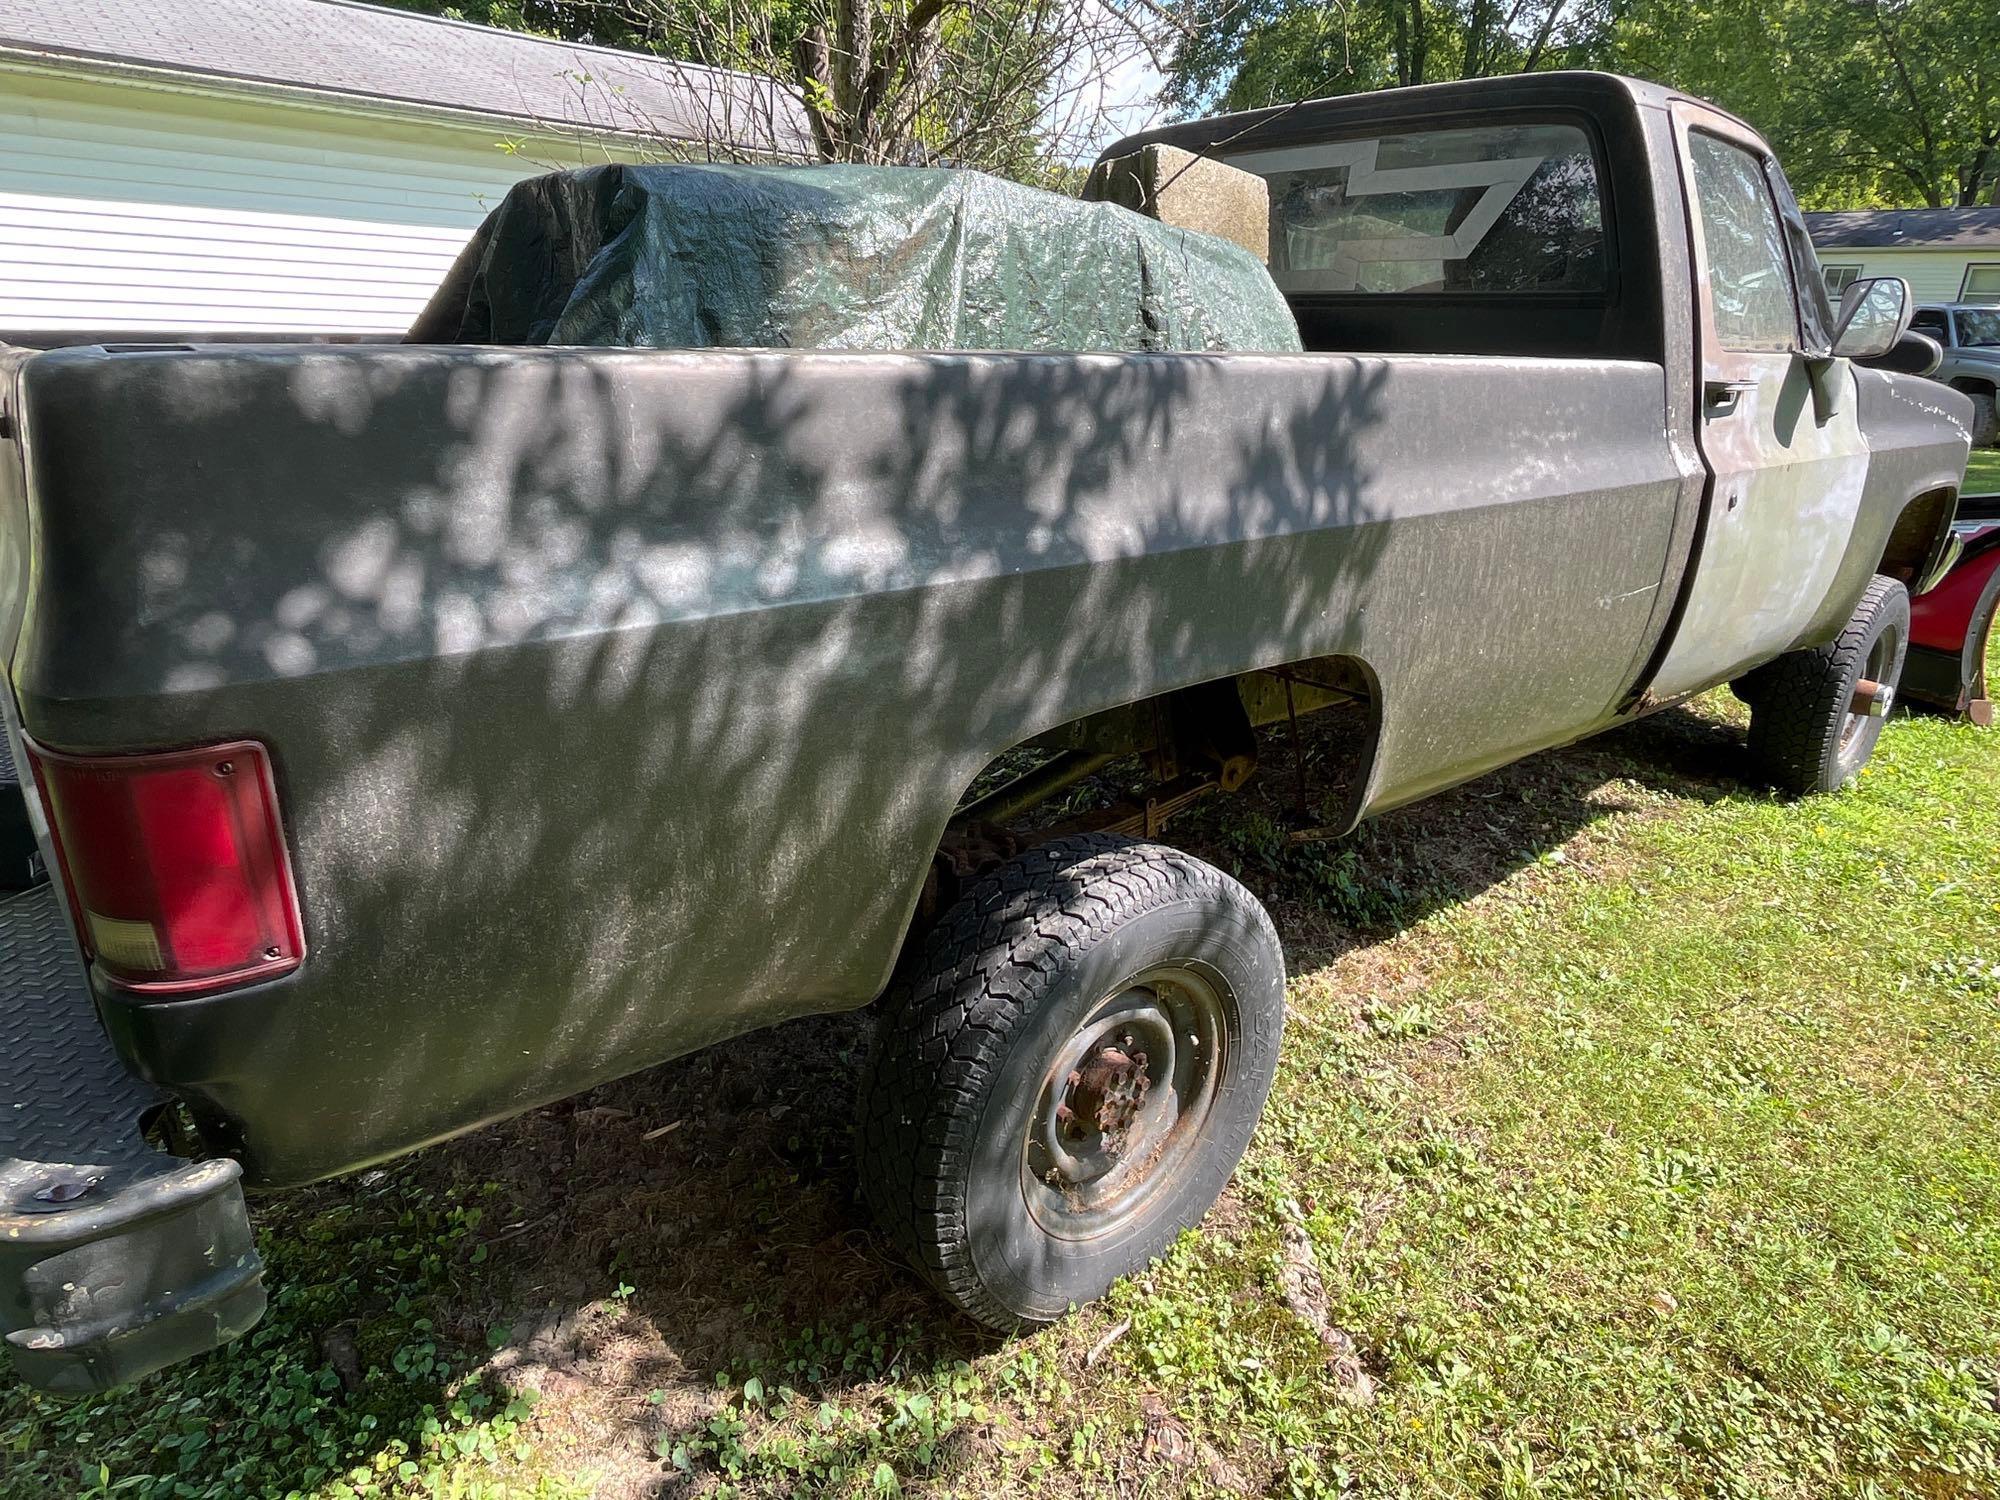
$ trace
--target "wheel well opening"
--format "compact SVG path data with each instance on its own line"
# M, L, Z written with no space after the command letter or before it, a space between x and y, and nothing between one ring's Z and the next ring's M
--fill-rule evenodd
M1044 731L995 757L964 790L943 836L919 906L919 923L935 918L981 875L1027 847L1076 832L1099 831L1158 838L1170 820L1207 796L1237 792L1257 776L1299 829L1320 836L1346 831L1359 819L1379 737L1381 696L1376 675L1355 656L1325 656L1263 668L1201 683L1083 716Z
M1993 396L2000 393L2000 388L1994 381L1971 377L1954 377L1950 383L1952 388L1966 394Z
M1895 578L1914 589L1921 571L1929 560L1939 531L1948 520L1956 504L1956 491L1950 488L1939 488L1923 493L1906 503L1891 531L1877 572Z

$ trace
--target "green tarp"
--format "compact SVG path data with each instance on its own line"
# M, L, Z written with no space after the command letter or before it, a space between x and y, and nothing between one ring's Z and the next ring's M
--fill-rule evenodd
M973 172L926 168L637 165L558 173L518 183L481 226L407 337L414 342L616 346L967 350L1297 351L1301 343L1284 298L1256 258L1221 238L1175 228L1110 204L1078 201Z

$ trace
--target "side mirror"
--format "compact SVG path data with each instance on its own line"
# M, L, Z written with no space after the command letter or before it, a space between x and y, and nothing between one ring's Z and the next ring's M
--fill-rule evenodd
M1863 361L1878 358L1894 349L1907 330L1915 309L1908 284L1900 277L1880 277L1857 280L1848 287L1842 302L1830 355Z
M1869 368L1930 377L1941 366L1944 351L1938 341L1920 332L1909 330L1887 354L1866 362Z

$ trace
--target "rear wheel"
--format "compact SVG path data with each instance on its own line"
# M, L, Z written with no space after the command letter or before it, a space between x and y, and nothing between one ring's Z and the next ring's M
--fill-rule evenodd
M1282 949L1266 912L1238 882L1184 852L1106 835L1079 835L1032 849L982 879L941 921L888 1005L863 1088L859 1139L863 1189L886 1234L941 1292L982 1323L1001 1328L1055 1318L1159 1255L1212 1205L1248 1143L1274 1075L1284 1010Z
M1789 653L1753 673L1749 749L1773 784L1795 794L1833 791L1852 779L1871 756L1900 680L1909 637L1910 605L1903 583L1877 575L1837 640L1825 646Z

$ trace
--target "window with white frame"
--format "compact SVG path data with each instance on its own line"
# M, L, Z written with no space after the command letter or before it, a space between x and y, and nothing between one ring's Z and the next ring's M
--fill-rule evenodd
M1834 306L1838 307L1846 290L1860 275L1862 267L1855 265L1843 265L1823 264L1824 285L1828 295Z
M2000 262L1974 263L1967 266L1959 300L1970 303L2000 304Z

